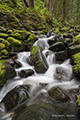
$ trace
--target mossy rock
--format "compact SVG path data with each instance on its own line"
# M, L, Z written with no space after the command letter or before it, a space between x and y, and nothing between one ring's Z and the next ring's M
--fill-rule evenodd
M69 32L70 33L75 32L75 30L74 29L70 29Z
M12 35L14 38L22 40L26 40L29 36L31 33L26 31L27 30L15 30Z
M58 28L56 29L55 29L54 33L57 34L61 35L59 34L61 34Z
M5 38L9 37L8 36L8 34L4 33L0 33L0 37Z
M12 34L13 32L13 30L9 29L8 31L7 29L7 34Z
M1 43L0 44L0 53L4 48L5 50L5 44Z
M8 37L7 40L10 44L11 46L12 51L19 51L21 46L21 43L23 43L19 40L12 37Z
M2 55L8 55L8 51L5 49L4 48L1 52Z
M27 40L27 44L29 48L30 50L31 48L37 39L36 35L35 34L31 34Z
M80 34L76 36L75 36L73 40L75 44L80 44Z
M80 115L80 85L79 87L79 96L76 102L77 102L77 110Z
M10 51L11 47L9 42L6 40L2 38L0 38L2 41L2 42L5 46L6 50Z
M74 74L78 77L80 77L80 52L78 53L73 55L72 57L74 65L73 66L73 70Z
M5 83L5 64L4 66L5 61L1 60L0 61L0 85Z
M67 27L63 27L61 30L64 32L67 32L68 30L68 28Z

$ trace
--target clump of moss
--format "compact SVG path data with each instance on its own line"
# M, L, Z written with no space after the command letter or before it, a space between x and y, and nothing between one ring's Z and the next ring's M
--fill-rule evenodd
M8 51L5 49L1 51L1 54L4 55L8 55Z
M6 40L2 38L0 38L1 39L3 44L4 44L6 49L9 51L10 51L10 43Z
M32 46L37 39L36 35L35 34L31 34L27 40L28 47L31 49Z
M74 29L70 29L69 32L70 33L75 32Z
M12 46L21 46L21 41L19 41L19 40L12 37L8 37L7 40L8 41L10 42Z
M19 51L21 46L21 43L23 43L19 40L12 37L8 37L7 40L10 44L11 46L11 50L14 51Z
M75 65L73 65L73 71L76 73L80 72L80 52L72 56L74 60Z
M14 37L17 39L26 40L24 39L28 38L31 33L26 31L27 30L15 30L12 35Z
M56 29L55 29L54 33L61 35L59 34L61 34L58 28Z
M10 29L6 32L9 34L12 34L13 31Z
M4 66L5 61L1 60L0 61L0 84L4 84L5 82L5 64Z
M80 34L76 36L75 36L73 40L75 44L80 44Z
M0 33L0 37L5 38L9 37L8 36L8 34L4 33Z
M63 27L61 30L64 32L67 32L68 30L68 28L67 27Z
M0 44L0 51L4 49L5 48L5 44L1 43Z
M40 48L37 46L33 46L31 51L31 55L36 54Z

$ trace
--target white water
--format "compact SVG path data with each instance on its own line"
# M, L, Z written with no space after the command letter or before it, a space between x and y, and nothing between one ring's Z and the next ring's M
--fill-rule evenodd
M46 92L53 87L58 86L62 87L63 89L67 89L78 88L79 84L75 79L73 79L70 81L72 74L72 66L70 65L70 61L69 59L61 64L55 64L55 56L51 51L47 50L45 50L43 52L44 56L46 52L49 52L50 53L46 59L49 67L47 71L45 72L47 73L41 74L37 74L34 69L34 66L32 66L28 64L26 59L30 56L30 52L20 52L18 55L18 59L16 59L22 63L22 67L18 69L16 69L16 71L17 73L22 70L23 69L33 69L35 73L34 74L33 76L30 76L26 78L20 78L18 75L18 73L17 75L14 79L6 83L3 87L0 92L0 102L1 102L8 92L15 88L16 86L23 85L30 85L30 89L29 93L32 98L33 94L33 93L35 89L39 86L40 86L40 83L47 83L47 86L41 89L43 90L39 91L40 93L42 92ZM55 79L54 75L57 67L60 67L64 68L64 71L65 69L68 75L65 79L69 81L60 81L56 79ZM45 38L41 39L39 39L40 43L42 40L45 41L45 40L46 39L46 41L45 43L44 41L44 46L42 46L43 49L46 49L44 48L48 49L49 45L47 44L47 40L51 39L52 37L48 38ZM8 115L8 120L10 119L11 120L11 116L9 116L13 113L9 114ZM1 106L0 109L3 113L4 112L4 108L1 109ZM37 44L39 42L36 42L35 45L39 45ZM41 47L41 43L40 45ZM7 120L7 118L5 119Z

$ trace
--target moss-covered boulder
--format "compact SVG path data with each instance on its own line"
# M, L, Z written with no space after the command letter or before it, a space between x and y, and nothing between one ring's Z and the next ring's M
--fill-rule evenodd
M21 40L25 40L29 37L31 33L26 31L27 30L21 29L23 30L15 30L12 35L14 38Z
M14 51L19 51L21 46L21 41L12 37L8 37L7 40L10 44L11 46L11 50Z
M42 53L41 48L38 46L33 46L31 52L31 59L33 64L35 68L35 71L38 73L45 73L48 68L47 62L45 58Z
M0 38L1 39L3 44L4 44L7 51L10 51L11 50L11 46L9 42L6 40L2 38Z
M5 40L8 36L8 34L4 33L0 33L0 37L5 38Z
M30 50L33 44L34 44L37 39L36 35L35 34L31 34L27 40L27 44L29 48Z
M75 36L73 40L75 44L80 44L80 34L76 36Z
M10 64L6 63L6 60L0 60L0 85L4 84L6 81L7 80L12 78L16 76L16 73L14 69Z
M70 57L75 54L79 52L80 52L80 45L73 45L68 48L69 57Z
M49 49L50 50L54 52L57 52L62 51L66 49L64 44L61 42L56 42L56 43L50 46Z
M76 102L77 102L77 110L80 116L80 85L79 87L79 94L78 98Z
M57 103L57 104L52 103L54 104L47 104L43 103L41 104L35 104L27 107L23 110L20 112L19 111L19 115L17 119L15 120L69 120L73 119L74 120L80 120L78 119L77 119L76 112L74 108L74 105L70 103L66 105L67 104L61 104L61 105Z
M0 44L0 53L4 48L5 50L5 44L1 43Z
M68 30L68 28L67 27L63 27L61 30L64 32L67 32Z
M0 60L0 85L4 84L5 82L5 64L4 66L5 61Z
M73 67L73 71L76 76L80 78L80 52L78 53L73 55L71 59L72 59Z

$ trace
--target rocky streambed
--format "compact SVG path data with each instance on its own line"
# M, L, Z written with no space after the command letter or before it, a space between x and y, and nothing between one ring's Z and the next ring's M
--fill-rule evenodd
M78 120L79 118L79 105L80 103L79 90L78 88L80 83L79 78L80 80L80 66L79 68L80 60L80 39L79 28L75 27L70 28L66 28L54 29L49 32L45 35L41 34L41 32L39 31L31 31L29 32L23 29L23 30L12 30L1 27L0 29L2 30L0 34L0 53L1 51L0 64L1 68L0 69L0 84L1 88L0 93L0 115L2 120L33 120L60 120L58 119L65 120L69 120L73 119L74 120Z

